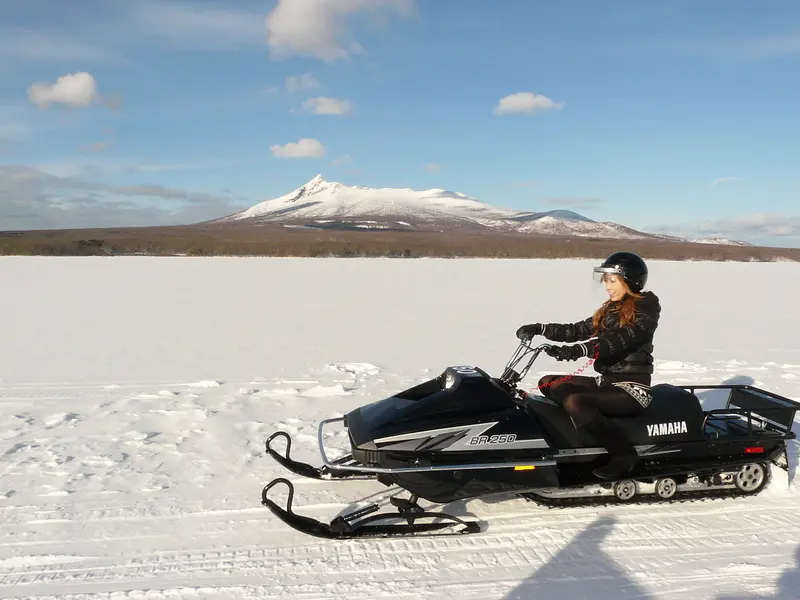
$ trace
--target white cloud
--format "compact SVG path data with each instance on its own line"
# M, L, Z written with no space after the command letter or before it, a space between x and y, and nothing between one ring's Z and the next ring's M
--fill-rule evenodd
M780 240L800 240L800 215L791 215L766 212L703 222L698 224L678 224L670 226L662 225L650 228L651 231L692 238L722 238L738 240L746 240L756 243L763 241L770 244L781 244Z
M76 174L56 175L34 167L22 165L0 165L0 220L6 229L26 229L183 224L221 217L242 209L241 200L230 193L215 194L204 191L194 191L157 185L113 185L89 179ZM154 199L159 201L157 205L152 204Z
M46 7L54 26L34 30L0 21L0 58L31 60L67 59L132 63L130 49L144 44L191 50L226 50L248 48L259 49L267 43L274 57L286 57L296 54L317 57L330 62L362 50L350 32L350 20L363 14L377 18L399 15L405 17L415 14L414 0L281 0L264 3L251 1L199 0L96 0L91 11L76 18L67 1ZM58 23L70 23L68 31Z
M86 107L99 98L94 77L86 72L78 72L58 77L55 83L51 84L45 83L35 83L28 88L28 96L29 100L41 108L47 107L52 103L61 103L73 107Z
M277 145L272 145L270 149L275 157L282 158L317 158L325 156L326 151L323 145L319 140L312 138L302 138L296 142L290 142L283 146Z
M6 123L0 122L0 140L13 141L19 141L26 137L29 132L28 127L22 123L18 122L12 122Z
M39 0L54 25L34 30L0 21L0 59L33 60L75 60L133 65L138 66L131 50L147 45L192 50L224 50L264 47L264 18L268 10L257 6L247 9L226 6L224 0L129 0L95 1L90 11L76 13L70 2L50 2Z
M604 203L603 199L591 197L585 198L551 198L546 201L550 205L566 207L574 209L590 209L595 208L600 204Z
M21 149L28 140L38 134L47 131L48 126L41 117L36 107L27 103L0 103L0 154L9 154Z
M353 103L348 100L340 100L335 98L325 97L316 97L306 100L303 104L304 109L314 114L321 115L344 115L350 113L353 108Z
M800 216L792 216L773 213L759 213L755 214L703 223L696 227L698 231L706 233L721 233L727 235L746 234L762 236L774 236L778 237L789 236L800 236Z
M96 0L91 11L76 18L68 2L47 6L53 26L34 29L0 21L0 59L32 60L69 59L97 62L112 62L138 66L131 50L143 45L191 50L211 50L222 51L247 48L258 49L267 44L273 58L300 55L315 57L331 62L362 50L350 31L355 19L366 16L376 23L390 18L413 16L416 12L413 0L273 0L266 4L249 0L232 2L223 0ZM61 23L70 23L67 31Z
M310 73L305 73L298 76L290 76L286 78L286 87L288 91L293 92L314 89L320 87L319 81Z
M352 159L350 155L343 155L333 160L329 164L329 166L336 167L351 162Z
M0 32L0 56L17 59L39 59L43 60L56 59L87 60L109 58L110 54L107 50L76 39L71 39L57 33L48 33L23 29L9 29Z
M635 41L633 47L626 41L623 46L628 52L632 50L640 54L644 51L653 50L660 53L667 52L690 56L697 56L748 63L795 56L800 54L800 34L793 32L783 34L773 33L765 37L746 37L742 36L720 37L707 34L699 37L663 37L649 36L644 40Z
M141 34L160 38L168 43L191 48L224 48L263 43L262 15L256 12L225 7L223 2L214 3L201 0L128 0L125 4L135 25L135 30Z
M738 177L720 177L712 181L711 186L712 187L713 187L721 183L723 183L729 181L738 181L742 180Z
M42 173L56 177L71 178L102 178L122 174L154 173L176 171L204 171L248 164L255 165L257 161L220 161L172 163L143 162L138 159L125 159L96 152L89 152L65 160L36 163L28 166Z
M775 36L771 36L764 38L748 39L741 42L732 41L728 41L728 50L736 50L743 51L748 56L759 59L779 58L800 53L800 34L790 34L792 35Z
M98 141L92 143L83 145L79 147L79 150L92 153L98 153L102 152L106 150L110 147L111 143L110 141Z
M267 39L273 58L285 58L292 55L316 57L328 63L348 57L351 53L363 51L361 47L354 38L346 22L351 16L364 12L391 14L407 17L415 13L414 0L278 0L278 4L265 19Z
M563 102L555 102L551 99L543 95L529 92L520 92L502 97L495 109L495 114L529 113L552 110L560 110L566 104Z
M510 186L516 189L521 188L529 188L534 187L537 185L535 181L531 180L520 180L522 181L515 182Z

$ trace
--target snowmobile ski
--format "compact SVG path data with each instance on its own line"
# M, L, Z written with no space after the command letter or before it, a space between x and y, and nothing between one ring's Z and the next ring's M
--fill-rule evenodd
M312 536L329 539L376 538L416 535L443 535L434 533L456 525L463 525L461 529L444 535L460 535L480 532L480 528L477 522L463 520L447 513L426 511L418 505L414 496L410 499L390 498L391 503L399 509L397 513L386 512L375 514L380 508L376 503L336 518L329 524L304 516L296 514L293 509L294 488L291 482L284 478L277 478L264 487L262 491L262 504L266 506L285 523L296 530ZM286 508L283 508L267 497L270 490L276 485L282 483L289 488ZM407 524L376 524L377 521L399 519L405 519ZM451 521L444 523L419 523L415 521L427 518Z

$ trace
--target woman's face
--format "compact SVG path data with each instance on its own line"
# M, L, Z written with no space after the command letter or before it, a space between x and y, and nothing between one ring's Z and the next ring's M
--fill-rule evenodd
M623 280L621 276L613 274L605 274L604 279L606 290L609 296L612 301L619 301L624 297L627 291Z

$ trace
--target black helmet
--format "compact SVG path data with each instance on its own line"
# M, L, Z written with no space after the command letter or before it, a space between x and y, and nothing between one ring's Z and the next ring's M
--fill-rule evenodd
M640 292L644 287L648 278L648 269L644 260L636 254L631 252L616 252L611 255L598 267L594 267L594 273L602 275L607 273L611 273L621 275L628 286L634 293Z

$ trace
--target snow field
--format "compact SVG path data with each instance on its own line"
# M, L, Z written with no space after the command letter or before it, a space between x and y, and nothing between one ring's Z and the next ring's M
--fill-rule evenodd
M0 359L0 487L0 598L74 599L251 598L392 598L455 599L600 598L749 600L800 597L800 496L797 492L798 444L790 444L790 474L779 472L768 489L756 498L656 505L550 509L516 498L476 500L440 508L482 520L485 530L477 536L330 543L296 534L259 504L262 485L288 473L264 455L264 440L276 429L291 433L295 457L317 463L317 422L436 375L447 365L473 363L498 373L516 346L514 331L522 322L580 320L603 300L591 283L591 261L394 260L376 259L4 258L0 259L4 329ZM657 380L684 383L748 382L800 399L800 331L792 309L800 284L800 266L790 263L653 263L650 287L661 297L664 310L656 340ZM363 503L387 499L394 491L373 482L316 482L291 475L297 512L326 520ZM532 388L543 373L574 371L584 363L557 363L544 355L524 382ZM325 441L330 450L345 449L345 436L333 429Z

